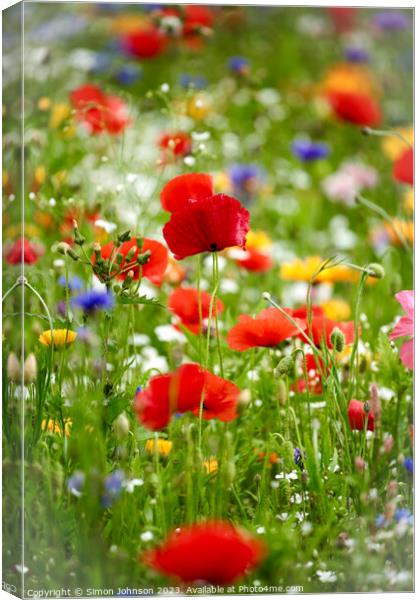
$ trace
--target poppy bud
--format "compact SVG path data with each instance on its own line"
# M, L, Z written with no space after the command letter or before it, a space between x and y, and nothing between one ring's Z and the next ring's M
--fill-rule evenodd
M240 392L238 399L238 405L242 407L246 407L250 402L252 397L251 392L249 389L245 389Z
M294 361L292 357L290 356L286 356L281 359L274 371L275 378L276 377L286 376L292 374L294 366Z
M142 250L144 243L144 239L141 237L137 237L136 240L136 245L140 252Z
M345 337L343 333L340 329L336 327L332 332L330 338L330 339L332 346L336 352L342 352L344 348L345 342Z
M364 471L365 467L365 463L364 459L360 456L357 456L355 459L355 467L358 472L361 473Z
M377 385L373 382L370 389L371 394L370 401L370 405L375 418L375 422L379 422L381 419L382 410L381 409L381 401L379 397L378 389Z
M383 445L383 450L386 454L387 453L391 452L392 449L394 444L394 440L392 435L388 435L385 439Z
M24 363L24 383L32 383L36 380L37 374L37 363L35 355L31 352L26 359Z
M284 406L287 402L288 397L286 385L284 380L280 379L279 383L278 398L279 403Z
M123 254L119 253L118 252L114 260L114 261L117 265L121 265L123 263L124 259L125 258Z
M383 267L378 263L372 263L368 265L367 269L370 276L375 278L378 279L383 279L385 276L385 271Z
M131 239L131 232L130 230L126 230L118 236L117 241L118 244L122 244L123 242L128 241Z
M148 262L151 255L151 251L149 250L147 250L147 251L138 255L136 261L139 265L143 265L147 263Z
M10 353L7 360L7 374L9 379L15 383L19 383L21 380L21 370L19 361L17 357L14 353Z
M113 424L114 431L118 439L124 439L128 434L130 430L130 422L128 418L124 412L116 418Z

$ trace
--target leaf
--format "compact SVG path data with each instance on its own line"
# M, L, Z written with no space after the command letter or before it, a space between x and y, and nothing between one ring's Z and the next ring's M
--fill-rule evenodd
M150 298L145 295L138 297L131 297L117 296L117 303L123 305L136 305L134 304L159 306L160 307L165 308L165 306L159 302L156 298Z

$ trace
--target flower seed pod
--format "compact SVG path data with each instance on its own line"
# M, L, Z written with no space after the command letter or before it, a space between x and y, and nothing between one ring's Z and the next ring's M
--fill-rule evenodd
M35 355L31 352L26 359L24 363L24 382L27 384L32 383L36 380L37 376L37 361Z
M10 353L7 360L7 373L8 377L12 382L16 383L20 383L21 379L21 369L19 361L17 357L14 353Z
M331 343L335 351L339 353L343 351L345 343L345 337L343 333L340 329L336 327L332 332L330 338Z

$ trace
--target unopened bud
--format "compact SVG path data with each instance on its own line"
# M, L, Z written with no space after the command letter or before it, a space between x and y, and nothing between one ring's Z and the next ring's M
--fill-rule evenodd
M63 255L66 255L71 248L69 244L65 242L59 242L61 243L57 244L56 249L57 252Z
M147 251L138 255L136 261L139 265L143 265L147 263L149 260L151 255L151 251L149 250L147 250Z
M127 436L130 430L130 422L126 414L123 412L116 418L113 424L113 428L117 438L121 440Z
M10 353L7 360L7 374L9 379L15 383L19 383L21 380L21 369L19 361L17 357L14 353Z
M136 252L136 248L134 247L127 252L125 259L127 263L131 262Z
M377 279L383 279L385 276L385 271L383 267L378 263L372 263L368 265L367 269L369 276L373 277Z
M271 297L270 293L265 291L265 292L262 293L262 295L263 299L268 301L272 298Z
M136 245L140 252L142 250L144 243L144 241L142 237L136 237Z
M134 271L132 270L130 270L127 274L124 280L122 285L123 289L127 289L131 284L133 280L134 275Z
M85 243L86 239L80 232L79 230L77 221L74 218L73 220L74 240L76 244L81 246Z
M37 361L35 355L31 352L26 359L24 363L24 383L32 383L36 380L37 374Z
M244 407L245 407L250 403L252 396L251 397L251 392L249 389L245 389L240 392L239 396L238 401L239 406Z
M125 258L123 254L118 252L114 260L117 265L121 265L123 262Z
M332 332L330 338L331 343L335 351L339 352L339 353L343 351L345 343L345 337L343 333L340 329L336 327Z
M360 456L357 456L355 459L355 467L358 472L361 473L364 471L365 467L365 463L364 459Z
M294 367L294 361L292 357L291 356L287 356L283 358L282 358L275 369L274 372L275 377L279 377L286 376L292 374Z
M131 239L131 232L130 230L126 230L118 236L117 241L118 243L122 243Z
M282 379L279 380L278 399L279 403L284 406L287 402L288 397L286 385L285 381Z
M379 395L378 386L373 382L370 388L370 406L372 411L374 415L375 422L379 423L381 419L382 412L381 407L381 401Z

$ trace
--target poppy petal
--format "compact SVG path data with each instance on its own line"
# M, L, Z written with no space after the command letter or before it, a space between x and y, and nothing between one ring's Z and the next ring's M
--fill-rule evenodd
M169 212L174 212L183 208L192 200L202 200L213 196L213 181L210 175L202 173L192 173L178 176L169 181L164 187L161 192L160 198L163 209Z

